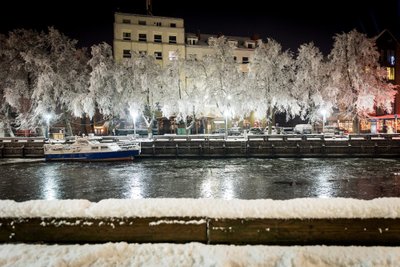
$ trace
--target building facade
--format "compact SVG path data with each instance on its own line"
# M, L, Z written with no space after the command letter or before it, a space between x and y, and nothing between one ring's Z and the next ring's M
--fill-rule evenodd
M123 13L115 13L113 51L114 49L114 58L118 63L124 58L130 58L132 52L145 54L154 56L159 61L162 66L166 66L169 62L177 57L190 58L195 58L199 59L212 53L211 47L215 38L219 37L218 35L193 33L185 33L184 20L179 18L174 18L154 16ZM234 48L234 57L237 63L241 64L242 71L247 71L247 65L254 54L254 50L259 40L258 36L249 37L229 36L225 36L228 40L229 44Z
M151 16L145 15L138 15L122 13L115 13L113 50L114 52L114 58L116 61L120 61L124 58L130 58L132 52L146 54L154 56L161 65L166 65L171 60L175 58L179 55L185 55L185 42L184 23L183 19Z

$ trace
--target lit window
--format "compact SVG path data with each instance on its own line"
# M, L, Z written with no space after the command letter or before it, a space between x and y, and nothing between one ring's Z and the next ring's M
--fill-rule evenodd
M393 50L387 50L387 62L391 65L395 65L395 51Z
M176 44L176 36L169 36L169 43L171 43Z
M131 33L127 32L123 32L123 40L131 40Z
M161 60L162 60L162 52L154 52L154 55L156 59Z
M138 22L139 25L146 25L146 21L140 20Z
M122 23L126 24L130 24L131 22L131 20L129 19L124 19L123 18Z
M147 35L145 34L139 34L139 41L144 42L148 41L147 40Z
M163 42L162 41L162 35L154 35L154 42L159 43Z
M394 67L387 67L388 79L389 80L394 80L395 78L395 71Z
M169 51L169 60L173 61L171 60L177 60L178 58L177 52L175 51Z
M124 48L123 53L123 58L131 58L131 51L129 50L125 50Z
M393 54L390 58L390 63L391 65L395 65L395 57Z

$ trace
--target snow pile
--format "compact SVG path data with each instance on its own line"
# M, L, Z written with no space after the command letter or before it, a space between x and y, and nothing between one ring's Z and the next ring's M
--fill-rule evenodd
M313 246L244 246L206 245L197 243L181 244L130 244L123 242L119 243L112 243L92 245L28 245L24 244L16 245L0 245L0 266L80 266L179 266L233 266L238 267L242 266L289 267L299 266L316 267L339 266L378 266L382 267L399 266L400 258L400 248L392 247L361 247Z
M332 198L326 199L304 198L285 200L273 200L269 199L255 200L242 200L236 199L232 200L214 199L162 198L154 199L106 199L96 203L85 200L35 200L23 202L16 202L12 200L0 200L0 217L162 217L185 216L219 218L400 218L400 198L379 198L371 200L362 200L347 198Z

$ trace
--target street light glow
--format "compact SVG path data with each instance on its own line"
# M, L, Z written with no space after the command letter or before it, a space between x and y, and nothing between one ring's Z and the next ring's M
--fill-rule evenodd
M50 132L50 121L52 117L52 114L50 113L45 113L44 116L43 116L46 122L46 127L47 125L46 130L45 137L48 138L49 138Z
M324 128L326 119L327 111L326 109L322 108L320 111L320 112L322 116L322 133L324 133Z
M136 119L138 115L136 111L132 109L130 109L130 114L133 119L134 134L134 138L136 138Z

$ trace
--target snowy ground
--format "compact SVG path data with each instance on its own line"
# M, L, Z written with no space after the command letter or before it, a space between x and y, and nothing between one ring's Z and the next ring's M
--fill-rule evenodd
M391 266L400 266L400 247L371 247L351 246L347 247L331 246L254 246L208 245L198 243L178 244L131 244L121 242L91 245L58 245L6 244L0 245L0 266L236 266L267 266L282 267L305 266L309 267L340 266L386 267ZM371 200L337 199L296 199L280 201L274 200L227 200L205 199L150 199L132 200L110 199L95 203L85 200L56 200L52 201L38 200L23 202L17 202L10 200L0 200L0 217L61 216L67 217L78 216L100 217L105 216L201 216L233 218L237 217L280 218L324 218L347 217L371 218L375 217L388 218L400 218L400 198L383 198Z
M363 200L347 198L302 198L286 200L273 200L269 199L249 200L232 199L234 200L216 199L166 198L142 199L107 199L97 202L91 202L87 200L34 200L23 202L17 202L13 200L0 200L0 217L108 217L112 216L119 217L143 217L184 216L218 218L400 218L400 198L392 198L388 197L369 200Z
M23 244L15 245L6 244L0 246L0 266L68 266L72 267L77 266L182 266L229 266L236 267L255 266L288 267L300 266L311 267L340 266L347 267L351 266L368 267L390 267L399 266L400 260L400 248L396 247L340 247L318 246L294 246L290 247L282 246L244 246L206 245L197 243L181 244L139 244L117 243L108 243L95 245L27 245Z

